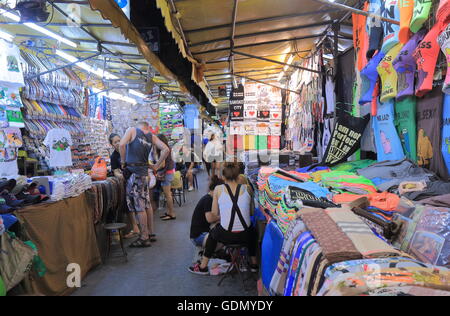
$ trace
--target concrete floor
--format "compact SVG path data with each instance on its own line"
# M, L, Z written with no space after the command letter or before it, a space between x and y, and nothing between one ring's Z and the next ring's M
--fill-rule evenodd
M128 264L121 258L110 258L107 263L90 272L82 283L82 287L72 295L76 296L244 296L257 294L256 282L247 281L247 291L243 289L242 283L238 277L226 279L219 288L217 284L221 277L214 276L198 276L190 273L187 269L192 261L194 252L192 243L189 238L190 224L193 211L198 201L207 191L207 176L206 171L198 174L199 190L186 194L187 202L180 208L176 206L177 220L173 221L163 222L159 219L160 214L155 214L155 228L158 240L151 248L143 249L137 249L127 248L128 254ZM112 256L120 254L120 248L116 249Z

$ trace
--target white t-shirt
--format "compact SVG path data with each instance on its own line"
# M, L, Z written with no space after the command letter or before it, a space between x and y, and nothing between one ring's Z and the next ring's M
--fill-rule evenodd
M24 82L23 71L23 61L21 57L19 48L14 44L6 41L0 38L0 86L4 87L13 88L19 88L25 86Z
M44 141L44 145L50 149L50 158L49 163L50 167L54 168L72 166L72 152L71 154L72 139L69 132L64 129L51 129L48 133Z
M334 112L335 110L336 99L335 90L335 83L334 83L332 78L328 77L327 76L326 85L326 98L327 110L327 114L330 114Z

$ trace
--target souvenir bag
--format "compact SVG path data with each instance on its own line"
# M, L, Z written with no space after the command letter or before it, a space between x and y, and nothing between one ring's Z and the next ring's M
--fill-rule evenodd
M9 234L3 234L0 238L0 275L3 280L6 291L10 290L20 283L25 277L32 265L33 259L36 254L32 248L26 245L21 241L15 238L10 237ZM1 284L0 286L0 293L1 291Z
M93 166L91 170L91 178L95 181L102 181L107 179L107 165L105 159L101 158L102 157L97 157Z

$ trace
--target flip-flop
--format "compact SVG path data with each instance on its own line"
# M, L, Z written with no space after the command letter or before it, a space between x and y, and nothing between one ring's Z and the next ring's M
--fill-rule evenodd
M138 239L130 245L130 248L147 248L151 247L150 239L145 241L140 239Z
M166 212L164 215L160 216L161 220L162 219L169 216Z
M168 215L165 217L161 219L164 221L176 220L176 217L175 217Z

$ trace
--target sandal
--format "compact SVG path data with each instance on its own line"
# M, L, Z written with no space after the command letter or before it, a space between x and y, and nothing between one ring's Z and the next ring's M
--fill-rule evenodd
M160 216L161 220L162 219L169 216L166 212L164 215Z
M122 238L126 239L130 239L135 237L139 235L139 234L133 231L130 232Z
M170 215L165 216L167 217L162 218L163 221L176 220L176 219L177 218Z
M151 243L150 240L145 240L145 241L141 239L138 239L130 245L130 248L146 248L151 247Z
M149 234L149 240L152 242L156 242L157 240L156 235L155 234L151 234L150 236Z

